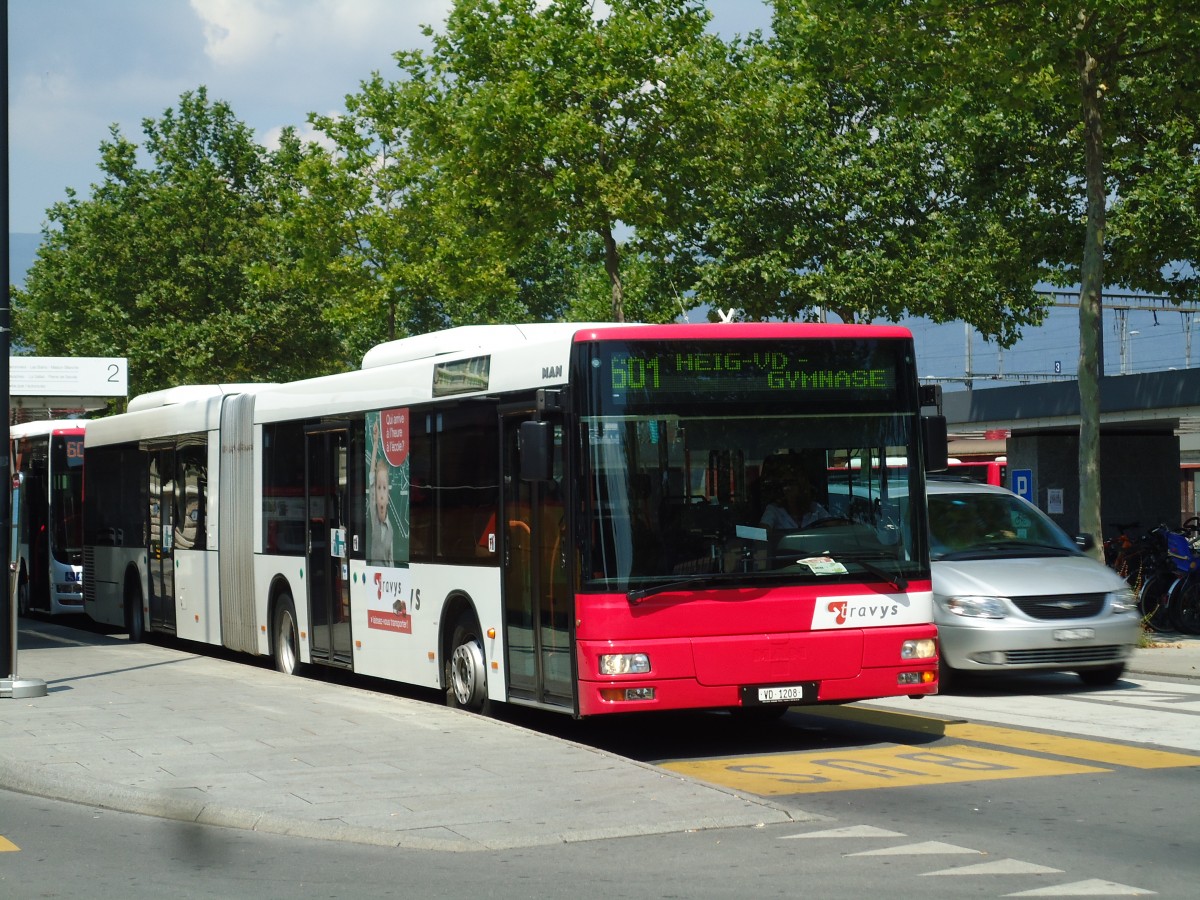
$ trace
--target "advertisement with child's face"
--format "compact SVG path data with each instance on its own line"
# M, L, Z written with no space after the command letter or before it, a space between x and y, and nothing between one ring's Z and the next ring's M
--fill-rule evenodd
M409 409L401 408L366 414L368 438L366 444L368 528L367 562L375 565L388 566L407 564L409 555Z
M368 438L366 443L367 567L365 574L376 595L368 601L367 624L369 628L403 634L412 634L414 601L407 566L409 558L409 409L398 408L365 415Z

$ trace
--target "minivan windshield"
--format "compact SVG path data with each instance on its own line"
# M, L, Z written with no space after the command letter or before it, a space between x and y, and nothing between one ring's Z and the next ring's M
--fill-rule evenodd
M1075 554L1079 552L1074 543L1059 526L1037 509L1014 494L974 492L956 493L931 493L928 498L931 559L936 560L956 560L1002 556L1061 555Z

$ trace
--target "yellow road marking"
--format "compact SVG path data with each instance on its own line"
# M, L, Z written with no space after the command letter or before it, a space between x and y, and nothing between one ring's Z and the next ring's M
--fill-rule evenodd
M660 765L673 771L761 796L769 796L1045 776L1110 772L1087 763L1143 769L1200 766L1200 755L1141 748L1097 740L1053 735L1039 732L857 707L825 707L803 710L804 714L952 739L949 745L922 746L901 743L863 749L839 748L758 756L670 762Z
M0 834L0 852L4 852L19 851L19 847L9 841Z
M793 754L674 762L661 765L673 771L761 796L773 796L886 787L896 787L1041 776L1106 772L1110 770L965 745L954 745L933 749L920 749L908 746L816 751Z
M1149 749L1091 739L1067 737L1008 727L974 724L958 720L947 720L924 716L852 707L832 707L818 711L810 711L813 715L880 725L928 734L940 734L953 739L1005 747L1031 753L1045 754L1131 768L1148 769L1200 766L1200 755Z

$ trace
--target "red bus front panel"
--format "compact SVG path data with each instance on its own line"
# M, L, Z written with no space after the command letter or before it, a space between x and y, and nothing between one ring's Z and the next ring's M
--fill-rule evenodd
M661 594L632 605L624 595L581 595L578 599L577 640L581 716L655 709L734 707L752 704L758 688L776 686L798 690L797 704L849 701L884 696L935 694L937 658L905 659L901 652L906 642L936 640L936 628L930 623L932 602L929 583L910 585L906 593L864 591L861 585L831 586L827 589L789 587L752 591L715 591L701 595ZM602 674L601 657L614 654L645 655L650 671L609 676ZM839 625L836 609L874 610L880 623L862 627L852 615ZM902 683L901 673L918 675L918 683ZM624 699L631 690L636 699Z

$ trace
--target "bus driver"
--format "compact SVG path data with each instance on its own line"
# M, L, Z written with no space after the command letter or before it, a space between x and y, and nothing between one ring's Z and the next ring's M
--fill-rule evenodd
M775 531L786 531L804 528L821 519L829 518L830 514L815 498L811 483L803 472L796 470L793 477L785 481L770 481L764 486L769 500L760 520L760 526Z

